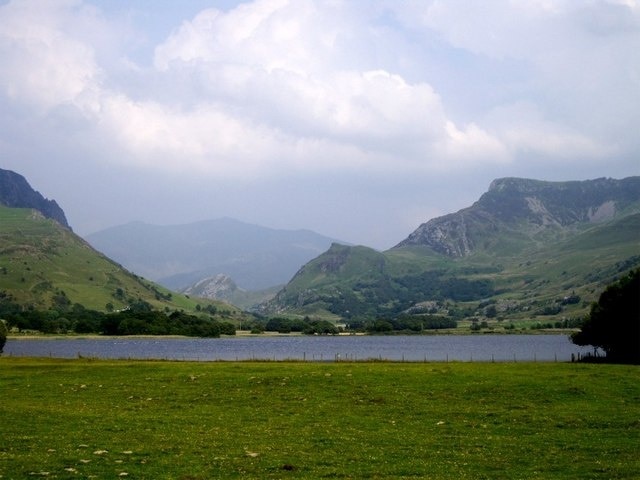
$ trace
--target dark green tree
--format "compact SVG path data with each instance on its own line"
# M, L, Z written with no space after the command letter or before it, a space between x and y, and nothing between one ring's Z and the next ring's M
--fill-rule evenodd
M289 333L292 331L291 324L291 320L285 318L277 317L269 319L265 327L267 331L270 331L282 333Z
M6 340L8 332L7 328L4 321L0 319L0 354L2 353L5 343L6 345Z
M390 321L382 319L378 319L371 323L368 327L368 331L376 333L380 333L391 332L394 330L393 325Z
M640 364L640 269L637 269L613 284L608 286L600 296L598 302L593 304L589 314L582 326L581 331L572 336L573 343L584 346L589 345L603 349L606 353L607 360L613 362Z

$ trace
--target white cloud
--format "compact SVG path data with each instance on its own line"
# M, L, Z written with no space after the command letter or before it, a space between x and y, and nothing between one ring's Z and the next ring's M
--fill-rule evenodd
M574 144L609 142L613 144L622 140L627 143L626 148L638 148L638 142L628 137L623 139L625 125L637 124L640 119L640 51L640 4L636 1L597 0L590 2L535 0L521 1L491 0L476 2L434 0L427 5L422 2L411 2L398 8L400 18L421 31L435 31L448 43L464 52L469 52L480 61L485 58L508 65L510 61L520 62L520 68L527 72L528 78L518 83L500 83L499 78L494 86L516 97L506 104L523 102L532 103L544 116L555 119L546 125L560 129L555 136L566 137L568 131L573 130ZM579 136L590 137L589 141L578 141ZM518 116L511 120L518 124ZM531 135L527 143L535 141Z
M468 175L547 173L554 180L564 164L570 173L577 162L588 162L597 176L610 175L612 165L625 172L638 172L629 159L638 157L640 139L632 126L640 123L640 12L638 1L488 0L481 2L425 0L355 2L336 0L250 0L224 10L208 9L179 18L180 1L170 8L172 20L163 19L163 32L172 32L157 45L140 45L154 36L134 29L143 24L131 20L131 12L112 6L104 12L94 5L101 0L18 0L0 6L0 126L12 126L0 134L0 152L38 163L43 152L56 152L57 162L127 172L153 172L172 181L194 178L205 183L229 180L270 181L284 186L291 177L319 196L327 187L316 183L316 178L344 178L340 188L354 188L343 198L355 198L364 183L411 183L425 212L431 211L422 185L451 172ZM163 5L159 2L153 16L163 15Z
M603 158L611 157L618 153L617 146L604 144L574 129L545 118L543 114L535 104L528 102L518 102L513 104L496 107L486 116L486 123L492 132L499 138L515 159L524 154L527 158L537 158L541 161L582 161L586 159Z
M310 0L258 0L243 4L226 13L213 9L204 10L192 20L184 22L178 30L161 45L156 48L155 63L159 69L166 70L172 62L180 61L215 62L258 66L266 71L283 70L306 74L329 67L340 37L348 37L354 33L346 31L350 27L360 28L351 22L351 18L343 18L347 10L338 3L321 3Z
M447 122L446 127L446 137L440 142L438 150L440 154L440 158L446 159L440 167L446 169L450 168L450 161L456 161L465 166L472 165L477 162L498 163L505 163L509 161L511 157L510 153L502 142L472 122L461 130L451 122Z
M316 3L309 1L262 0L251 4L243 5L228 13L212 10L203 11L193 21L183 23L180 29L156 49L155 66L170 76L186 72L204 79L208 100L227 112L275 128L287 144L297 138L320 145L334 145L327 155L348 144L349 156L355 151L368 155L370 168L386 168L378 162L387 162L395 155L386 169L396 168L400 161L408 167L437 168L448 154L452 153L452 160L466 159L465 167L475 155L481 161L493 161L491 155L484 155L485 146L504 157L504 151L488 133L472 124L464 133L449 119L439 96L427 82L410 83L399 74L381 68L357 70L344 59L353 58L354 52L349 40L355 32L368 38L373 56L380 38L356 17L344 17L348 12L337 3ZM333 158L329 165L350 164L350 160ZM360 58L362 65L376 62ZM456 167L457 162L448 162L448 168Z
M25 102L39 109L45 110L65 102L73 102L90 86L98 81L100 70L96 64L91 46L67 33L68 16L80 3L75 1L41 2L27 0L22 2L13 2L0 8L0 57L2 61L0 72L0 81L8 97ZM76 15L83 16L84 12L80 11Z
M0 81L8 96L44 111L68 103L76 107L93 126L95 134L113 138L119 151L112 161L173 170L192 168L215 175L230 176L275 172L278 168L308 169L347 168L364 165L373 170L394 171L400 162L408 169L430 170L446 163L449 168L493 160L485 151L503 153L496 139L476 125L458 127L447 117L442 100L427 81L409 83L401 74L383 69L357 69L347 61L361 52L362 40L349 44L355 32L367 41L380 42L379 32L372 36L370 27L339 2L321 3L310 1L262 0L240 5L227 13L208 9L186 22L155 50L155 70L129 69L129 73L151 83L147 91L124 86L115 78L120 72L104 71L97 61L102 43L91 36L77 38L68 32L86 32L86 27L76 30L72 27L88 21L105 28L94 10L77 1L11 3L2 9L1 52L9 67ZM375 64L375 50L369 59L362 59L361 64ZM124 54L120 65L131 64Z

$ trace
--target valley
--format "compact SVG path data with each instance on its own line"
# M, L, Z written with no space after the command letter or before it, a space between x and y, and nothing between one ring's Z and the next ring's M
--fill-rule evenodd
M313 232L276 230L226 219L163 227L136 223L113 228L88 237L91 245L53 217L48 217L32 205L57 205L33 191L23 191L27 182L14 174L3 188L12 191L10 198L36 199L23 208L0 204L0 290L3 302L22 308L67 313L76 305L97 312L118 312L136 305L170 314L181 312L196 316L225 314L225 321L239 329L241 324L257 332L264 331L270 319L278 319L278 331L332 331L336 329L375 333L398 331L418 333L432 330L502 332L576 328L606 285L640 265L640 177L569 182L554 182L509 178L495 180L485 194L471 206L454 213L429 220L393 248L381 252L365 246L346 245ZM141 272L163 279L164 286L144 277Z
M365 247L349 247L334 244L331 249L303 267L266 307L266 311L295 313L313 316L325 314L336 315L354 324L378 317L390 319L409 315L418 320L431 316L445 317L476 329L481 325L500 330L521 326L550 328L577 325L605 286L619 276L640 265L640 178L634 177L620 181L601 179L595 181L558 183L513 179L496 180L489 191L473 206L456 213L429 221L392 249L381 253Z

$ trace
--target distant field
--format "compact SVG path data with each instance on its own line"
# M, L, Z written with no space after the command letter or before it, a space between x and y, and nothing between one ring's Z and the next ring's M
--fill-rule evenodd
M107 361L0 358L0 475L1 479L48 478L125 478L148 479L275 478L583 479L640 478L640 368L629 366L568 364L374 363L216 363Z

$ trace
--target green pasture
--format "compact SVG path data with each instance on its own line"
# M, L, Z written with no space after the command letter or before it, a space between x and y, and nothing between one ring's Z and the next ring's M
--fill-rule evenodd
M640 368L631 366L571 364L371 363L213 363L28 359L0 357L0 479L48 478L81 479L89 478L172 479L254 478L453 479L640 479Z

